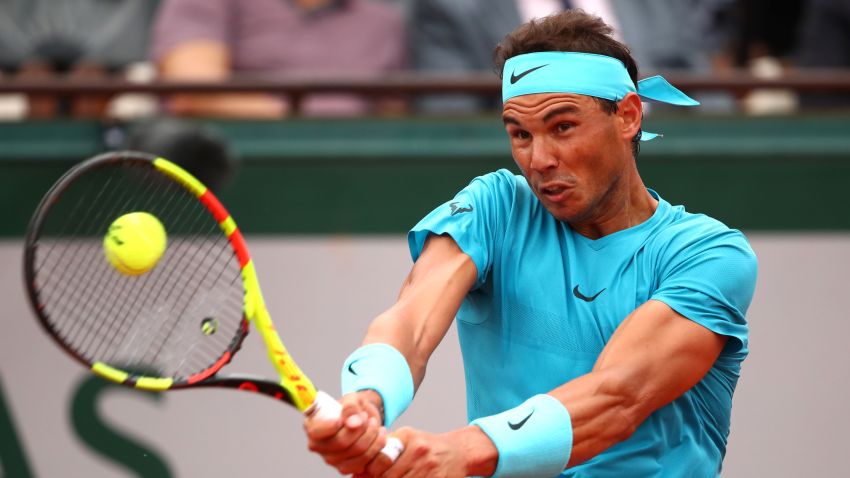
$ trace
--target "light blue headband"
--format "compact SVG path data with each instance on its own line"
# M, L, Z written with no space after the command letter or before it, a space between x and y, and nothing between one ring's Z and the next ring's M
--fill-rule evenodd
M643 99L683 106L696 106L698 102L673 86L661 76L654 76L639 81L637 90L624 65L620 60L607 56L595 54L572 52L550 52L525 53L511 58L505 62L502 79L502 91L503 103L516 96L540 93L573 93L596 97L619 102L630 92L635 92ZM643 132L641 140L645 141L658 137L655 133Z

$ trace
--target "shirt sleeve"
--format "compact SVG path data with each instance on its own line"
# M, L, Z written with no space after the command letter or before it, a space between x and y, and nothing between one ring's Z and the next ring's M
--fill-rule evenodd
M149 53L152 61L159 61L166 53L182 43L198 40L210 40L228 44L230 40L229 20L234 14L231 7L231 0L164 0L160 7L153 29L151 44Z
M501 245L516 189L516 178L512 173L505 169L476 178L453 198L439 206L415 225L408 235L408 243L414 263L421 253L429 234L441 235L446 234L452 237L462 251L471 257L477 269L477 279L474 288L480 287L486 280L492 267L495 252Z
M757 259L745 237L738 231L727 229L713 232L697 231L682 235L688 238L675 240L670 253L664 262L659 286L651 298L665 303L680 314L716 333L731 338L725 349L729 353L745 356L748 351L748 327L745 316L754 294L757 275Z

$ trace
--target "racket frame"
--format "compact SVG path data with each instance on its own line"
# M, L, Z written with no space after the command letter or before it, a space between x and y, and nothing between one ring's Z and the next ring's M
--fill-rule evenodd
M101 377L119 384L145 390L158 391L208 387L236 389L259 393L290 404L302 412L310 412L317 395L316 388L288 353L275 328L265 304L254 264L240 230L227 210L209 189L181 167L163 158L140 152L122 151L101 154L78 164L62 175L41 200L30 222L25 239L24 256L24 276L27 293L32 309L42 327L66 353ZM74 182L92 169L130 162L146 165L153 168L180 185L197 199L213 217L225 235L239 262L244 292L243 315L239 328L228 348L211 366L182 380L176 381L172 378L158 377L129 372L102 362L91 362L65 343L54 328L40 298L36 280L35 259L41 230L51 208ZM269 359L280 377L277 382L247 375L218 376L218 372L233 359L248 333L252 320L266 347Z

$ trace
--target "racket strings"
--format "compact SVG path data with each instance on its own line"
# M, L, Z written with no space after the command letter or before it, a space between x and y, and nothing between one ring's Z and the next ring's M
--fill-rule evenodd
M189 353L185 354L184 359L177 365L192 370L200 370L205 369L213 364L200 361L189 362L189 359L210 356L214 351L229 350L232 340L225 334L207 336L202 340L194 340L189 343ZM213 320L218 328L218 324L215 312L208 308L198 307L194 301L184 303L178 314L182 316L198 317L197 325L199 329L203 320ZM204 294L213 287L208 278L214 276L216 283L226 281L224 274L226 270L222 269L213 273L207 274L195 283L194 289L189 292L186 297L199 297L199 292ZM215 299L220 300L219 307L230 311L235 315L241 315L243 304L242 298L237 295ZM229 282L232 286L241 288L240 273L235 273ZM229 247L220 247L219 256L231 254ZM169 335L174 336L173 332L177 324L172 322ZM161 353L166 344L162 343L155 353ZM195 348L199 352L194 354Z
M178 317L204 315L187 313L187 310L199 296L198 293L205 284L204 292L213 288L217 280L206 281L213 268L218 266L219 270L213 275L220 277L225 270L221 267L222 259L233 252L228 245L206 241L201 247L195 247L193 253L183 257L189 257L188 261L182 261L181 266L196 264L193 280L186 283L181 291L178 287L170 287L164 300L168 302L174 299L174 308ZM168 321L160 328L156 329L155 339L151 344L160 344L154 349L150 349L147 356L158 357L166 350L170 350L175 348L169 344L184 335L174 333L181 323L177 321ZM189 347L185 356L177 365L178 368L186 363L186 359L194 355L191 353L200 340L194 340L181 345ZM203 259L211 256L217 258L213 264L206 264ZM200 331L201 322L205 317L198 320L197 327ZM201 339L200 335L192 335L195 339ZM216 247L220 250L214 255L213 251ZM217 350L222 350L220 346Z
M223 260L226 255L232 255L232 250L229 245L218 243L214 248L211 244L210 249L218 248L218 253L211 251L201 255L199 269L203 271L203 276L196 282L194 288L183 297L197 297L200 292L208 290L220 281L228 282L225 274L229 271L223 266L227 263ZM188 353L178 365L179 369L187 364L190 357L203 356L209 355L205 353L197 355L191 353L194 348L202 344L215 345L214 349L219 350L228 345L225 341L218 341L212 340L196 341L192 342ZM189 309L192 303L184 300L184 304L177 314L181 316L193 315ZM230 276L229 282L231 287L237 284L241 287L241 271ZM243 303L234 304L231 300L229 308L241 311ZM197 370L201 364L189 363L189 369ZM178 323L172 323L167 335L171 335ZM162 342L155 354L160 354L166 343Z
M136 287L127 292L126 287L121 290L126 293L121 300L112 302L112 306L107 315L119 318L119 324L111 329L113 333L108 342L102 342L100 347L93 351L94 355L102 353L104 349L113 350L113 354L103 358L107 360L115 360L114 348L116 344L116 338L119 345L125 338L129 331L128 323L133 314L129 312L137 307L139 303L143 304L149 301L151 297L161 293L165 285L165 281L161 280L161 276L156 276L146 274L140 277L141 281L124 281L124 285L132 284ZM171 195L178 186L173 183L164 181L155 181L158 185L157 190L151 191L148 196L149 200L156 197L161 197L166 194ZM182 211L174 211L171 215L162 217L162 221L171 222L185 213L185 206ZM148 210L153 205L149 203L144 205L142 210ZM186 206L192 202L185 201ZM168 189L163 192L163 188Z
M84 197L75 203L74 211L66 215L65 227L73 221L77 225L68 233L69 237L83 237L87 224L87 215L78 213L79 208L86 203L97 203L111 199L102 197L103 193L107 191L116 192L115 188L109 188L108 182L102 190L98 190L96 197L91 199ZM61 274L53 275L39 273L44 266L51 265L55 266L56 262L49 264L45 262L40 266L37 262L36 277L44 277L39 286L41 291L51 291L52 281L57 282L60 292L65 292L68 290L60 287L61 285L78 275L81 269L77 267L69 267L62 270ZM81 255L88 249L82 241L60 252L76 259L80 259L81 264L85 264L85 260L81 259ZM58 258L53 253L59 242L52 241L44 257ZM50 299L59 303L66 303L64 295L63 297L51 297ZM90 220L97 220L91 216Z
M203 259L211 256L213 249L215 249L215 242L200 241L201 247L195 247L190 255L183 256L188 258L188 264L196 264L196 269L191 277L196 278L199 273L201 274L200 280L195 281L195 287L180 296L175 298L176 301L175 308L181 316L185 314L186 310L196 296L201 286L215 265L221 263L222 252L227 252L232 253L229 249L226 244L219 244L219 252L211 265L204 263ZM178 322L172 322L168 330L164 332L164 337L170 337ZM165 300L171 299L176 287L171 287ZM160 353L166 342L162 341L156 354ZM220 275L221 271L217 274Z
M163 290L172 291L174 287L168 287L168 276L158 276L145 274L142 278L151 282L132 291L129 295L127 300L114 302L113 304L122 304L121 310L111 310L109 314L120 318L121 322L116 330L125 332L119 335L123 341L130 330L127 326L129 310L133 310L139 302L144 303L150 300L151 296L159 296ZM177 218L186 216L186 209L191 201L184 201L181 210L174 210L168 207L170 215L161 217L163 221L171 222ZM173 200L174 189L179 188L176 184L162 180L160 184L170 186L169 191L157 191L149 197L170 197L167 206L169 206ZM196 215L189 229L194 228L198 219ZM168 302L167 298L163 298L164 303ZM109 346L115 344L111 340ZM114 359L114 355L106 359ZM180 192L186 193L180 187ZM117 333L112 336L117 337Z
M111 275L92 273L92 269L97 267L103 259L103 249L92 246L91 241L83 239L94 236L94 240L98 240L96 233L91 232L100 224L106 222L112 210L98 206L102 204L119 203L125 208L132 195L128 184L123 187L111 187L117 178L115 174L105 177L103 186L98 187L91 176L82 178L83 183L78 186L84 191L91 189L111 192L109 196L92 201L84 197L75 203L75 207L84 204L88 206L87 210L76 216L78 227L64 235L63 239L54 241L49 253L55 252L54 248L57 244L66 245L66 239L75 240L75 247L60 251L53 255L56 261L53 265L62 272L56 276L56 288L60 293L55 297L45 297L45 302L55 306L51 313L51 317L63 317L70 312L76 312L83 320L65 322L68 329L64 338L68 343L77 344L83 351L86 345L79 340L94 340L101 328L90 329L97 324L95 310L111 307L116 301L110 301L110 296L98 293L109 286L108 282L115 280ZM78 258L79 264L62 264L69 256ZM43 290L51 290L47 283L41 286ZM150 171L144 173L149 177ZM71 300L74 295L77 300Z
M190 214L194 221L188 225L190 231L201 231L191 236L185 236L177 239L176 248L192 251L178 255L174 267L192 273L183 275L192 279L177 281L175 276L167 276L166 280L160 281L158 289L148 288L148 295L161 295L163 301L176 311L176 317L191 316L186 313L190 304L197 299L199 290L213 290L219 280L205 281L216 266L220 269L214 276L220 276L226 268L227 260L233 253L227 242L223 240L214 241L209 238L219 239L223 237L217 224L211 221L205 221L206 229L200 223L204 219L208 219L206 211L202 209L201 214ZM144 362L157 361L173 363L178 360L174 368L195 371L204 369L213 364L207 359L198 361L188 362L189 357L196 357L195 350L198 343L212 344L201 356L218 358L229 342L225 340L200 340L203 336L196 333L201 327L201 318L195 324L190 324L189 330L177 329L182 323L176 320L164 320L159 327L148 329L147 346L132 345L138 337L138 329L128 348L135 351L129 360L133 362ZM186 201L184 197L178 197L183 209L175 214L185 216L185 209L190 205L199 207L196 201ZM236 315L241 313L242 303L231 301L231 313ZM177 196L188 194L182 188L176 187L172 200ZM235 281L230 280L230 286L238 285ZM175 351L180 353L173 359ZM239 278L238 272L233 276Z
M168 341L173 340L176 335L172 333L176 322L165 322L162 326L154 327L152 333L149 329L140 339L139 330L146 330L137 328L131 337L122 339L127 341L127 348L135 352L127 360L134 362L150 363L155 362L174 362L169 356L163 357L163 351L170 351L174 347L168 346ZM178 285L172 281L159 281L159 287L147 287L148 295L158 295L163 288L166 292L162 299L167 303L173 303L172 298L179 289ZM192 254L178 256L179 260L176 268L185 269L195 260L197 255L206 253L203 248L194 247ZM136 301L143 301L147 299L140 294L135 294ZM191 355L194 347L190 345L184 353ZM183 297L191 297L193 292L183 293ZM212 243L208 241L201 241L209 248ZM190 238L189 242L198 242L197 239ZM179 308L179 303L175 303L172 307ZM127 331L121 337L127 337ZM155 344L160 344L154 351ZM220 249L227 251L226 246ZM221 348L216 351L220 354ZM182 365L186 360L181 360ZM131 309L134 304L130 304Z
M73 322L69 323L66 332L70 343L76 342L78 335L93 317L87 307L96 307L92 300L103 299L97 292L102 285L101 280L109 280L109 275L96 275L97 281L86 281L85 278L92 276L89 268L97 263L98 256L102 256L103 252L92 247L83 240L76 240L73 247L54 256L58 261L69 256L77 259L78 264L73 264L69 267L56 267L62 271L57 277L55 286L61 293L58 297L47 298L45 302L58 305L55 316L61 316L68 312L68 308L81 303L79 312L87 323ZM111 176L106 178L102 189L82 186L84 193L91 189L99 192L92 201L84 197L75 203L75 211L67 216L69 221L76 220L76 227L67 235L71 238L89 237L94 225L105 221L109 211L103 207L98 213L91 214L92 205L106 203L123 202L127 200L128 190L112 186L115 178ZM89 300L70 301L68 295L75 294ZM77 213L79 207L88 204L88 210ZM51 290L50 286L46 283L41 286L43 290ZM56 240L50 250L51 254L56 245L61 243ZM74 290L77 285L85 286L80 290ZM64 284L71 284L75 287L64 287ZM105 192L110 194L105 197L101 196Z
M74 336L69 336L69 341L73 343L79 341L81 350L87 350L90 345L103 342L108 329L114 323L110 321L96 320L98 316L94 311L103 310L107 316L113 316L114 306L125 302L132 292L131 286L141 287L145 278L140 281L125 281L118 283L115 274L97 274L95 269L105 261L102 247L89 247L84 258L86 266L79 275L83 278L93 278L93 280L83 281L82 287L78 292L78 301L63 301L70 306L79 306L83 320L78 322ZM131 208L149 208L152 195L150 187L142 188L163 181L151 181L152 170L136 172L142 175L141 181L120 187L120 194L109 197L119 210L127 210ZM91 203L85 214L93 219L90 228L97 228L98 224L109 223L112 217L109 209L103 208L98 212L99 203ZM118 169L106 179L110 183L114 183L121 173ZM113 289L115 292L112 297L99 293L105 289ZM67 290L73 292L77 285L76 279ZM139 204L134 204L134 198L148 198ZM90 356L96 356L93 352Z
M97 195L90 201L82 200L75 203L74 208L66 217L65 222L62 228L66 229L71 220L79 217L77 213L79 208L86 202L98 202L101 195L108 190L115 191L109 188L109 184L105 184L105 188L91 191ZM77 226L71 233L72 237L77 235L81 232L82 223L78 221ZM46 254L49 257L56 244L54 241L47 249ZM40 269L40 268L37 264L36 269L36 275ZM53 277L51 276L47 276L47 282Z
M242 330L243 291L239 264L227 239L211 215L192 194L148 165L130 167L109 166L88 172L65 190L48 211L37 243L34 283L53 332L66 346L88 362L105 362L118 368L143 370L178 380L205 370L239 342ZM162 222L169 234L167 250L154 269L138 277L120 274L104 257L102 241L111 222L123 214L137 211L150 212ZM207 318L215 323L211 329L201 327Z
M101 279L107 281L106 285L117 288L116 294L121 298L104 304L103 297L95 295L94 299L101 299L97 304L90 300L92 307L102 307L106 309L105 314L111 317L117 317L117 323L106 321L101 321L93 325L94 329L89 344L94 343L94 337L103 335L103 339L98 343L102 345L111 340L109 332L119 330L127 320L127 315L116 312L115 308L121 304L126 304L129 298L136 297L134 289L142 288L149 278L143 275L140 281L125 281L118 285L114 285L117 278L113 275L102 274L95 283L100 283ZM131 207L140 207L142 211L151 208L153 199L158 192L151 187L155 184L161 189L163 184L168 184L163 181L151 181L152 170L144 171L144 180L140 183L149 186L138 193L142 197L147 197L147 201L143 204L138 205L132 204L132 195L124 201L121 208L125 210ZM91 356L99 356L100 348L91 351ZM96 294L99 289L95 286L88 289ZM83 343L82 347L86 350L87 344Z

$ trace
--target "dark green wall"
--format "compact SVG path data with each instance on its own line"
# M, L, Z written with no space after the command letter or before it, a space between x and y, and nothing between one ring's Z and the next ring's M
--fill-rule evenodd
M514 168L499 119L494 117L461 119L299 120L280 122L212 122L208 124L229 139L241 158L234 180L219 194L247 233L398 233L406 230L433 207L446 200L473 177L500 167ZM645 129L664 133L667 137L644 144L639 161L644 181L671 202L685 204L689 210L708 213L734 227L750 230L850 230L850 217L843 211L850 195L850 116L761 118L683 116L647 119ZM55 179L73 163L104 150L106 126L96 122L65 122L0 123L0 202L5 213L0 235L21 236L38 199Z

